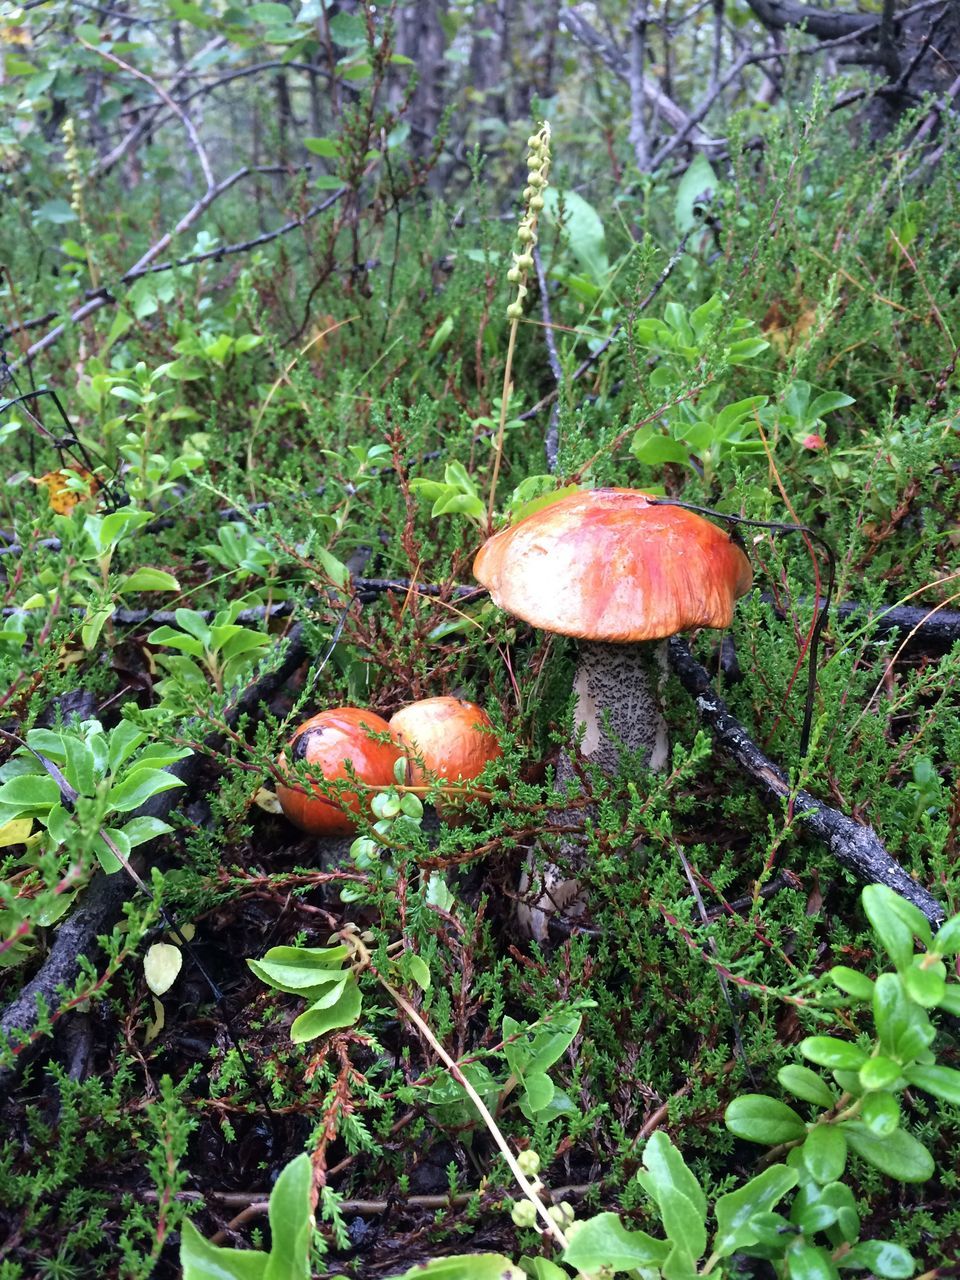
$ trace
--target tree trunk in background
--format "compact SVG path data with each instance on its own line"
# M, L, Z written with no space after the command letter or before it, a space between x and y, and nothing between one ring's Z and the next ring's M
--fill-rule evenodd
M414 155L423 156L432 149L445 104L445 65L446 39L443 22L448 10L447 0L423 0L419 3L404 5L397 13L397 52L412 59L416 66L419 78L406 118L411 128L411 144Z

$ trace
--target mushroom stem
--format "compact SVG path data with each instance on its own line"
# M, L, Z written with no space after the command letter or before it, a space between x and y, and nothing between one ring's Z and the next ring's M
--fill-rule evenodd
M667 646L665 641L622 644L581 641L574 689L577 699L574 718L576 727L585 726L579 748L580 757L611 776L618 771L620 748L644 755L644 762L649 769L660 772L666 767L669 755L667 726L662 713L660 692L667 676Z
M574 753L612 777L619 769L621 749L642 753L645 765L653 771L664 771L669 757L668 733L660 693L668 674L668 649L666 641L619 644L581 641L574 685L576 700L574 723L579 746L561 749L554 784L561 793L577 775L573 762ZM560 910L573 920L583 915L586 905L578 879L565 874L552 862L543 868L543 891L533 904L519 902L518 922L522 931L541 942L546 941L549 918ZM582 838L571 836L560 844L570 871L584 861ZM521 899L528 892L535 861L532 854L520 886ZM554 815L562 824L562 814Z

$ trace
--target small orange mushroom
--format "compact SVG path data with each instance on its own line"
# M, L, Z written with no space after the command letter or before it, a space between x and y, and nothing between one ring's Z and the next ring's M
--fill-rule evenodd
M331 782L356 778L374 788L387 787L394 783L394 767L403 750L395 741L383 742L370 735L390 733L390 727L384 719L372 712L351 707L339 707L322 712L303 723L293 735L288 750L292 762L305 762L311 766L311 772ZM309 793L278 785L277 795L285 816L295 825L312 835L349 835L357 829L354 816L369 810L368 795L346 790L337 796L324 794L318 785ZM277 759L282 772L288 772L287 750Z
M423 786L433 778L452 781L474 779L482 772L486 764L502 756L502 750L493 732L493 725L487 713L475 703L451 696L440 696L419 701L403 708L391 718L390 729L404 746L422 760L423 766L408 756L407 785ZM463 794L467 800L477 796L468 789ZM447 806L442 806L442 813L452 812Z

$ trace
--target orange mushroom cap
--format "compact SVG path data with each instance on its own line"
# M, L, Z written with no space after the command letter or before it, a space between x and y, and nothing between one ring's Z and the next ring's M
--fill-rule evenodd
M440 696L419 701L403 708L391 718L390 729L402 743L421 757L427 772L450 780L473 779L479 775L488 761L499 758L503 752L492 730L492 723L486 712L476 703L450 696ZM413 785L423 785L427 780L424 771L412 759L408 761L408 781Z
M378 741L369 735L390 733L390 727L384 719L369 711L351 707L341 707L324 711L303 723L293 735L288 750L293 761L305 761L328 781L349 779L348 762L357 778L373 787L388 787L394 782L394 765L403 753L399 743ZM357 824L352 816L368 809L369 795L346 790L335 799L324 795L316 786L310 794L279 785L277 795L285 816L303 830L315 835L347 835L356 830ZM278 759L279 768L286 773L288 764L286 750Z
M476 556L473 573L500 607L541 629L590 641L629 643L661 639L693 626L726 627L731 623L736 599L750 590L752 571L747 557L723 530L695 513L679 507L655 504L644 492L612 488L577 492L537 511L489 539Z

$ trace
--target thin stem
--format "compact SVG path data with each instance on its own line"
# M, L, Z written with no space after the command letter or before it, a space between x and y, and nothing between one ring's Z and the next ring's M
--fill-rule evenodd
M435 1036L428 1025L409 1003L372 965L370 955L360 938L352 932L343 932L340 936L354 952L364 967L368 967L392 999L418 1029L457 1082L467 1094L489 1131L525 1196L533 1205L547 1230L564 1250L568 1244L567 1238L559 1226L551 1217L546 1206L520 1167L502 1134L494 1118L471 1083Z
M493 515L495 504L495 498L503 451L506 419L512 387L511 379L513 358L519 321L513 319L510 329L501 400L500 415L488 506L488 521L489 533L493 533Z

